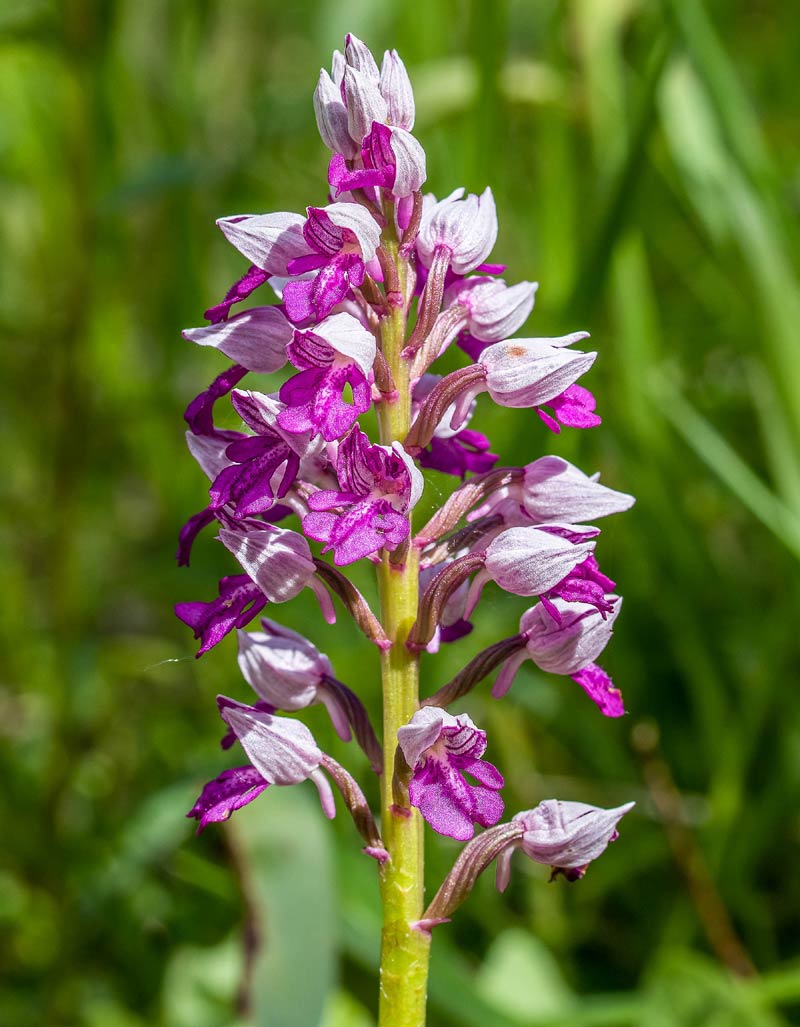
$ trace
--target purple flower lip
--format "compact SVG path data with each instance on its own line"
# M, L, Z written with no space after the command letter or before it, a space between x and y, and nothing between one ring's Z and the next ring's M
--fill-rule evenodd
M308 216L302 228L307 252L288 262L288 274L297 275L316 270L317 274L311 279L287 282L283 290L284 308L289 319L296 324L306 323L311 319L318 321L330 314L334 307L345 299L349 291L362 285L366 272L366 266L374 257L380 241L380 227L369 212L358 204L338 202L323 208L308 207Z
M337 465L340 490L322 490L311 495L308 502L311 512L302 520L303 530L309 537L326 544L324 551L334 550L334 563L340 566L379 552L383 547L392 552L409 536L408 514L418 500L422 490L422 477L399 442L390 448L370 444L366 435L355 427L340 444Z
M225 770L215 779L206 784L194 805L185 816L198 820L197 834L201 833L209 824L227 821L235 811L247 805L261 794L269 785L255 767L247 765Z
M175 615L192 629L195 637L201 641L201 646L197 653L198 657L216 645L232 630L247 625L266 606L267 598L247 574L224 577L219 583L219 597L209 602L192 601L176 604Z
M371 407L371 387L369 378L376 353L375 337L352 315L345 312L328 317L312 330L295 331L287 352L291 361L300 372L281 386L280 398L287 406L277 415L277 423L285 431L293 434L306 433L331 441L340 438L352 428L359 416ZM343 394L347 385L351 387L352 403L346 402Z
M486 734L478 729L467 715L453 716L438 707L427 706L417 711L408 724L398 730L398 743L412 774L408 786L409 802L418 808L426 821L439 833L464 841L474 836L474 825L491 826L501 818L504 804L497 793L504 783L503 777L493 765L481 759L486 747ZM474 778L479 784L467 783L465 773Z

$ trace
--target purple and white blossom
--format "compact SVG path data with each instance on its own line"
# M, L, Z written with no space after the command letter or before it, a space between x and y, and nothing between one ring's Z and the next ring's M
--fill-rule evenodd
M328 317L315 326L314 330L296 330L288 347L289 360L300 372L281 386L280 397L285 406L276 419L283 431L295 434L306 433L331 441L342 437L371 405L371 387L369 378L376 353L375 337L350 313L338 313ZM349 385L353 403L346 402L342 394Z
M311 511L302 521L303 530L309 537L326 544L324 551L333 550L335 563L340 566L379 552L383 548L392 551L408 538L410 531L408 516L422 493L423 478L399 442L390 448L371 444L364 433L355 427L339 446L337 468L340 490L320 490L309 497L308 504Z
M624 713L620 692L614 688L609 677L592 663L605 648L613 633L613 626L622 606L622 597L613 596L612 611L605 617L593 606L583 603L569 603L557 598L551 602L559 614L557 621L541 602L524 613L520 621L520 633L524 646L505 661L492 689L493 697L499 698L506 694L513 682L516 672L525 660L530 659L541 669L550 673L569 676L579 683L606 716L618 716Z
M524 281L508 287L503 280L487 276L477 276L455 283L445 293L444 300L447 309L456 307L463 311L463 326L466 336L459 339L459 344L472 359L477 360L487 344L499 342L510 337L525 323L533 308L538 283Z
M374 258L380 239L380 228L367 209L355 203L336 202L324 208L309 207L302 229L306 252L291 259L287 265L287 274L294 276L313 271L317 272L311 279L293 280L286 284L282 292L284 308L289 319L296 325L312 319L323 320L347 295L349 291L362 285L366 272L366 265Z
M496 243L498 227L495 203L491 189L487 187L480 196L469 194L465 197L463 188L457 189L441 201L436 201L432 196L424 211L417 244L417 252L423 264L430 269L437 255L444 256L447 265L457 274L464 275L476 270L487 258Z
M511 857L515 848L520 848L532 861L551 866L554 875L561 873L569 880L577 880L583 877L589 864L603 853L609 844L618 838L617 824L634 806L633 802L611 809L604 809L583 803L550 799L542 802L534 809L518 813L511 822L523 828L518 843L506 847L497 860L497 885L499 890L504 891L509 877Z
M495 490L487 501L469 515L469 519L493 515L501 507L506 510L506 501L510 500L509 508L518 510L521 518L517 524L542 524L551 521L576 522L586 520L590 521L629 509L635 502L634 497L607 487L598 482L599 475L588 476L564 459L556 456L544 456L525 466L521 480L517 477L508 485ZM512 527L510 516L504 514L505 523Z
M330 660L302 635L266 618L261 618L262 632L238 632L239 651L238 660L240 669L245 679L263 703L274 709L293 712L321 702L326 708L336 731L342 740L349 741L353 733L377 770L381 768L381 748L372 729L367 712L355 693L336 678Z
M498 793L504 783L503 777L493 765L481 759L486 749L486 733L477 728L467 715L452 716L438 707L424 707L415 713L408 725L398 730L398 744L412 773L408 786L409 800L437 832L464 842L473 836L475 824L487 827L497 823L503 813L503 803ZM470 784L464 775L472 777L478 784Z
M342 153L335 153L329 164L328 181L337 194L357 189L383 188L390 190L397 199L405 199L420 189L426 178L426 163L424 150L414 136L401 128L391 128L376 121L364 138L361 149L361 167L350 169Z
M504 590L520 596L540 596L553 589L573 571L576 565L585 559L594 549L595 543L587 532L597 534L599 530L572 525L564 525L565 535L555 533L546 526L514 528L503 531L489 543L483 555L483 567L473 581L466 607L466 616L474 609L486 580L492 580ZM582 541L572 541L570 533L578 534Z

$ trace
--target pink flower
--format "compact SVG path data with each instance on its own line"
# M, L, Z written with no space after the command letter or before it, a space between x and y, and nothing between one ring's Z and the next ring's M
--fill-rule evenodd
M378 552L383 548L394 550L409 536L408 514L418 500L422 490L422 477L399 442L391 448L371 444L364 433L355 427L340 445L337 464L340 491L322 490L312 494L307 502L311 511L302 521L303 530L309 537L325 543L325 551L334 550L334 563L341 566Z
M477 728L467 715L452 716L440 708L428 706L418 710L407 725L398 729L398 743L413 774L408 787L410 801L437 832L465 842L473 836L475 823L486 827L497 823L503 813L503 801L497 793L504 783L503 777L493 765L481 759L486 747L486 734ZM469 784L464 774L476 779L477 784Z

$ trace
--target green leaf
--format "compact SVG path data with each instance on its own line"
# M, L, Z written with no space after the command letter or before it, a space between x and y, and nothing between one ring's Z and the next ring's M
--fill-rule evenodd
M330 831L311 785L288 788L271 788L262 799L236 814L230 824L243 876L243 889L249 903L256 948L250 974L253 1027L318 1027L334 979L336 931L334 909L334 888L330 847Z
M476 986L478 993L506 1014L532 1024L537 1024L570 1011L575 1006L575 997L566 983L556 960L544 944L527 931L513 928L502 932L494 941L477 976Z

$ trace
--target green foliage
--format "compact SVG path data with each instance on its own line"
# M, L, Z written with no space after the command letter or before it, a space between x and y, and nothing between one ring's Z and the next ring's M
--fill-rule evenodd
M639 497L634 511L605 525L599 556L627 599L607 661L632 715L608 724L571 684L526 669L502 704L480 689L464 706L490 733L489 757L505 771L510 812L554 795L608 805L638 799L619 840L579 885L546 884L545 874L516 856L510 891L498 897L489 874L434 942L431 1025L770 1027L796 1019L800 1004L796 943L800 701L797 695L800 523L796 59L800 22L780 5L727 0L610 0L390 3L138 0L7 2L0 12L0 230L3 241L0 322L5 337L0 618L2 632L0 854L0 1023L54 1027L368 1026L376 1006L378 909L373 870L345 817L324 823L312 791L271 789L246 811L197 839L184 815L204 781L222 769L215 692L246 698L229 641L199 662L171 604L211 593L230 560L208 537L186 571L173 566L177 527L204 503L204 481L183 448L181 410L222 364L179 338L243 269L214 226L216 216L324 203L325 152L315 134L310 98L319 66L350 28L379 50L396 45L418 85L418 135L428 151L431 189L494 187L509 279L541 279L530 335L589 328L601 356L591 376L604 428L551 438L529 413L480 408L476 422L510 463L555 451ZM329 653L341 678L377 704L377 659L347 622L329 629L302 601L278 614ZM487 589L473 636L422 663L431 692L481 647L512 631L524 604ZM365 763L334 737L318 709L306 717L321 744L360 773ZM430 839L427 884L432 894L458 851L448 840ZM762 974L751 980L731 977L731 933ZM265 941L254 957L244 945L248 923Z

